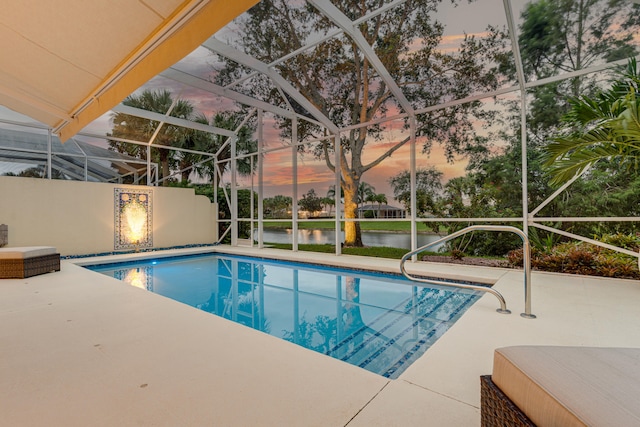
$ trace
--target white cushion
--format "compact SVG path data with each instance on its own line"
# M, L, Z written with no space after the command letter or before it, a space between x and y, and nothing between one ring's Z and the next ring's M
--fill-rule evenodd
M56 247L40 246L34 246L32 247L20 247L4 248L0 248L0 259L24 259L54 254L56 253Z
M559 347L549 346L516 346L497 349L494 354L493 382L538 426L640 426L640 349L630 348Z

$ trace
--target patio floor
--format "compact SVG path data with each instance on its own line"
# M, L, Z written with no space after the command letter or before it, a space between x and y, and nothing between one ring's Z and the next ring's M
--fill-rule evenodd
M233 426L479 426L479 375L491 373L494 348L522 344L640 347L640 282L535 272L532 276L532 307L537 319L525 319L518 315L524 310L523 271L430 263L409 266L412 270L423 274L495 282L494 287L505 296L512 315L496 314L498 303L494 295L484 295L462 318L398 379L390 380L132 286L75 265L94 262L91 258L62 262L62 271L25 279L0 280L0 425L15 426L133 426L142 425L193 426L210 425ZM335 265L398 271L398 260L303 253L266 249L259 251L260 256L320 262ZM209 249L228 253L257 254L257 249L220 246ZM164 255L186 254L197 250L163 251Z

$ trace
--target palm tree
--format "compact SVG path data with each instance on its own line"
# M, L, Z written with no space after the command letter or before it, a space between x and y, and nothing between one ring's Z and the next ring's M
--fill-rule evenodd
M376 216L376 218L379 218L382 203L387 204L388 202L386 195L387 194L381 193L378 194L375 194L371 200L373 202L379 203L378 204L378 208Z
M189 120L193 112L193 106L189 101L179 99L174 102L170 90L157 91L145 90L139 95L131 95L123 101L124 105L158 113L165 114L171 109L170 116ZM112 117L113 127L112 132L108 136L134 140L142 142L149 142L160 124L159 122L121 113L115 113ZM187 129L172 125L164 124L160 129L153 141L152 147L164 147L166 148L153 148L152 154L161 165L162 178L170 177L170 170L176 161L172 152L167 147L180 146ZM146 151L142 146L111 140L108 145L113 150L143 159L147 157ZM168 185L166 178L162 185Z
M328 196L321 199L321 202L324 207L329 207L329 210L328 215L331 216L332 214L334 204L335 206L335 201L333 197L328 197Z
M335 186L336 185L331 185L328 190L326 196L327 197L333 198L335 200L336 193ZM344 194L344 193L341 187L340 192L340 197L342 198Z
M567 181L601 159L617 159L623 167L638 169L640 161L640 99L637 94L640 89L640 78L638 74L635 59L631 59L626 69L618 80L613 82L611 88L598 94L592 98L585 96L570 100L571 110L565 115L564 120L567 125L566 130L545 147L545 164L552 177L552 184L560 184Z
M375 194L375 187L361 180L358 187L357 196L356 200L359 208L366 202L370 200ZM362 211L359 209L359 216L362 217Z
M211 133L190 129L186 129L177 145L181 148L193 150L203 150L210 146L210 141L213 136ZM203 160L203 155L182 151L177 154L178 167L182 177L182 183L187 184L190 175L194 170L198 175L198 170L199 162ZM191 119L196 123L207 125L209 124L207 117L203 113L198 113Z
M198 131L197 143L195 145L196 150L214 154L220 151L216 159L219 162L220 174L224 174L230 164L229 160L231 159L231 144L227 141L228 137L221 135L216 135ZM237 133L236 150L236 155L239 156L245 154L257 152L257 141L252 139L253 133L253 128L245 125L240 128ZM235 112L225 112L216 113L211 120L211 125L220 128L235 131L242 121L242 116ZM216 171L214 160L203 163L196 167L196 172L202 177L208 177L213 184ZM236 164L237 170L241 175L250 175L258 164L254 161L252 170L252 163L249 157L243 157L242 159L238 159ZM204 123L208 124L208 119L202 115L197 118L200 123Z

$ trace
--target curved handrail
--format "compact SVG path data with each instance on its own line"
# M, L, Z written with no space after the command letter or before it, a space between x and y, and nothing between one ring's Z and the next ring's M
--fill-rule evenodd
M531 263L530 244L527 235L521 230L515 227L510 226L492 225L472 225L409 252L402 257L400 264L400 269L403 275L410 280L425 283L476 290L490 293L498 298L500 304L500 308L496 310L501 313L511 313L506 307L506 303L503 296L497 291L489 287L440 281L421 278L412 276L406 271L405 264L407 260L414 255L420 253L428 248L455 238L473 231L505 231L512 232L519 235L523 242L523 262L524 276L525 298L525 312L520 315L526 318L537 318L531 312Z

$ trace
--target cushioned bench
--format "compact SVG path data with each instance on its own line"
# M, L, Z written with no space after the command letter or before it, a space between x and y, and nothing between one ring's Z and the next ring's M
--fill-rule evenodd
M640 349L626 348L560 347L548 346L519 346L497 349L494 354L493 375L481 377L481 408L482 426L560 426L564 427L581 426L640 426Z
M60 270L60 255L54 247L38 246L40 247L24 247L0 248L0 279L7 278L24 278L46 273Z

